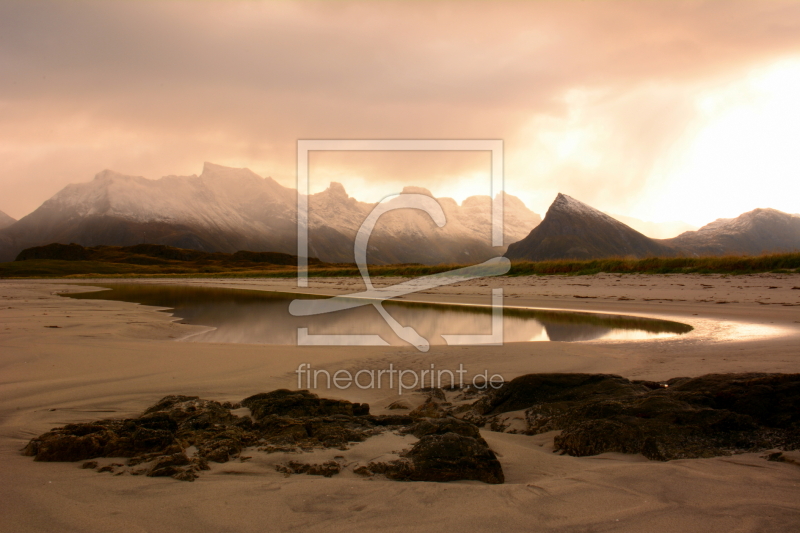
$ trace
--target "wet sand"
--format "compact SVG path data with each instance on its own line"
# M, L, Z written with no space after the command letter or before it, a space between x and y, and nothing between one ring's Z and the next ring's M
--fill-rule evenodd
M717 372L800 372L800 288L800 275L765 274L748 276L650 275L571 277L526 277L477 280L405 297L410 300L489 304L490 287L503 286L506 305L609 312L670 319L694 325L695 331L680 338L631 342L616 341L519 343L496 347L434 347L425 355L410 347L293 347L179 342L203 327L177 324L168 314L131 303L62 298L57 292L86 290L66 280L0 280L0 452L3 466L0 505L2 531L345 531L357 528L392 531L428 531L455 528L483 531L794 531L800 524L800 466L765 461L759 454L660 463L616 453L580 459L552 454L552 435L529 436L482 432L504 466L506 484L495 486L474 482L404 483L342 475L330 479L300 475L284 478L267 460L216 464L195 482L96 473L73 463L38 463L18 453L28 440L56 426L108 417L134 416L167 394L189 394L222 401L237 401L251 394L282 387L297 388L295 369L302 362L320 369L380 369L391 363L408 369L466 367L470 373L487 371L509 378L536 372L602 372L655 380ZM344 295L362 289L359 279L310 279L310 289L297 289L294 280L139 280L135 282L188 284ZM352 389L316 391L319 395L369 403L378 415L397 397L397 391ZM366 457L373 453L367 441L351 448ZM375 285L397 283L398 279L379 279Z

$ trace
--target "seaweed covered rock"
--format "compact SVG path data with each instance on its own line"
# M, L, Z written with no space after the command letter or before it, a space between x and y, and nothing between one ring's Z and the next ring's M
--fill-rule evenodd
M481 415L491 415L528 408L537 404L583 401L601 397L605 398L627 396L651 390L640 382L633 382L616 375L569 373L550 373L524 375L504 384L498 389L490 391L475 403L474 407Z
M160 456L155 460L147 473L148 477L158 477L173 476L184 471L182 467L191 464L190 460L183 451L173 454Z
M30 441L22 452L38 461L85 461L82 466L102 472L126 473L192 481L212 462L223 463L239 456L246 447L269 453L276 452L300 453L317 449L347 449L351 445L386 431L416 435L420 440L408 453L409 475L388 476L394 479L444 481L459 479L477 479L492 483L502 482L502 468L474 425L455 419L420 419L407 415L370 416L369 405L321 398L307 391L278 390L248 397L239 404L221 403L192 396L167 396L149 408L138 418L119 420L105 420L56 428ZM316 465L291 461L275 468L287 474L336 475L342 466L334 461ZM103 457L126 457L128 463L99 466L98 461L86 461ZM231 411L241 405L250 409L252 416L238 416Z
M372 462L365 469L371 474L382 474L391 479L405 481L423 481L446 482L460 480L476 480L491 484L499 484L504 482L504 473L496 456L481 437L466 436L452 432L424 435L401 459L388 462Z
M433 399L429 399L409 413L409 416L416 418L438 418L446 416L446 411L440 402Z
M410 479L417 481L435 481L476 480L492 484L504 483L504 475L499 461L482 438L475 438L449 432L442 434L425 435L415 444L407 455L413 463L413 472Z
M69 424L61 428L54 429L30 441L23 451L24 455L35 456L36 461L78 461L98 457L130 457L144 453L157 453L165 450L175 443L177 426L169 417L159 416L149 416L141 419L105 420L82 424Z
M779 428L797 428L800 423L800 374L781 374L748 373L744 374L710 374L695 378L679 378L667 382L671 395L698 407L705 407L718 410L722 409L749 416L758 424L768 427Z
M474 424L455 418L450 417L438 419L428 419L420 421L405 429L404 432L411 434L420 439L429 435L441 435L447 433L453 433L472 438L481 439L479 429Z
M290 461L286 464L276 465L276 470L287 475L296 474L316 475L326 477L330 477L341 472L342 466L336 461L329 461L319 464L311 464L294 461Z
M306 390L292 391L284 389L280 389L267 393L257 394L249 397L241 402L242 406L249 408L254 418L259 419L272 415L287 417L302 417L340 415L357 416L369 414L369 406L365 404L353 403L346 401L321 398Z
M360 442L373 435L382 432L381 426L376 425L372 417L339 415L327 417L288 418L272 415L264 418L255 425L256 429L269 444L284 445L293 445L308 449L316 447L329 448L333 447L342 448L353 442Z
M166 415L183 429L196 429L205 428L217 424L227 424L235 418L230 412L230 407L215 401L203 400L195 396L170 395L164 398L143 412L142 418Z
M590 419L575 417L563 432L554 439L556 447L572 455L579 456L594 455L606 452L640 453L651 460L710 457L738 452L772 448L774 444L779 444L768 431L762 430L748 417L721 410L685 408L678 403L673 410L666 409L653 413L641 408L642 401L622 402L621 413L595 419Z
M719 374L690 378L676 378L663 383L630 381L618 376L575 374L545 374L522 376L475 402L472 414L498 428L505 426L495 422L504 412L525 409L526 434L537 434L554 430L562 430L554 440L556 448L577 457L607 452L638 453L655 460L707 457L776 448L787 450L800 448L800 374L754 374Z

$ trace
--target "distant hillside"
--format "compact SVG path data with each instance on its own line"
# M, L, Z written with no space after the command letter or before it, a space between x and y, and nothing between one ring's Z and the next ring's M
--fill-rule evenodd
M169 176L156 180L122 175L109 170L101 172L91 182L68 185L33 212L0 232L0 261L12 261L22 249L54 243L77 243L84 246L130 246L145 242L203 251L232 253L238 250L269 251L297 255L297 190L282 186L271 178L262 178L247 169L234 169L206 163L200 176ZM381 218L370 239L367 257L372 264L409 263L476 263L499 254L491 245L491 200L487 195L467 198L461 205L449 198L437 198L447 218L446 226L438 228L427 214L412 209L389 213ZM332 183L328 189L309 196L309 254L327 262L352 262L355 234L374 205L351 198L340 183ZM515 197L504 196L506 243L522 239L541 219ZM430 195L425 189L414 188L407 191Z
M0 229L6 228L7 227L15 223L16 219L13 218L8 215L4 212L0 210Z
M222 253L210 253L188 249L183 249L161 245L143 244L126 247L105 246L87 247L72 243L67 245L55 243L49 245L24 249L14 261L54 260L59 261L90 261L110 263L122 263L144 265L167 265L179 263L192 263L198 266L205 265L227 266L236 265L243 267L267 264L284 266L297 264L297 256L273 252L261 252L239 251L232 254ZM322 265L317 258L309 258L309 265Z
M674 238L661 241L662 243L691 254L700 256L709 255L724 255L741 254L756 255L764 253L789 252L800 250L800 216L789 214L773 209L756 209L732 219L719 219L695 231L686 232Z
M616 256L625 257L671 256L676 254L674 249L649 238L606 214L566 195L559 193L556 199L547 211L543 221L522 240L509 246L505 256L512 260L541 261L564 259L590 259Z
M141 245L127 248L111 247L84 248L77 245L50 245L25 252L25 260L0 263L0 278L57 278L66 277L87 279L129 277L260 277L293 277L297 276L296 257L279 254L240 252L233 254L214 254L154 245ZM510 276L541 275L590 275L602 272L618 274L670 274L702 273L747 274L763 272L800 273L800 252L785 254L770 254L755 256L666 257L593 259L589 260L515 261L511 267ZM435 265L406 264L370 267L371 276L413 277L437 274L455 268L459 265ZM361 273L355 264L329 264L311 260L308 275L314 277L360 277Z

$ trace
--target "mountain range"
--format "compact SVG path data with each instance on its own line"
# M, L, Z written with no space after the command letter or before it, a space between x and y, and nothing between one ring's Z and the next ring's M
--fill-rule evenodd
M735 218L717 220L695 231L685 232L674 238L661 241L679 250L683 250L698 255L730 255L735 254L754 255L770 252L788 252L800 250L800 215L785 213L771 208L763 208L750 211Z
M13 261L23 249L55 243L75 243L85 246L130 246L146 243L211 252L231 253L243 250L297 255L297 191L245 169L237 169L206 163L200 176L170 176L154 180L104 170L89 182L68 185L19 222L0 212L0 261ZM446 217L446 226L439 228L426 213L411 208L387 213L380 218L368 242L367 258L370 264L425 263L477 263L503 253L512 260L590 259L615 256L624 257L719 255L794 251L800 249L800 217L771 209L756 209L732 219L719 219L695 231L686 231L670 239L652 239L619 220L569 196L560 193L549 208L543 220L516 197L504 194L504 240L508 249L491 247L491 197L474 195L459 204L451 198L436 198ZM351 198L340 183L331 183L326 190L309 196L309 255L327 263L352 263L355 237L362 222L376 205ZM406 187L403 192L433 196L426 188Z
M108 170L101 172L90 182L68 185L28 215L0 230L0 261L12 261L23 249L53 243L75 243L85 246L111 245L128 246L144 243L160 244L209 252L233 252L240 251L297 253L297 190L283 186L269 177L263 178L247 169L237 169L206 163L200 176L169 176L156 180L124 175ZM460 204L449 198L437 198L448 220L443 228L437 227L427 214L416 210L390 212L381 217L370 239L367 254L368 261L373 264L414 263L476 263L505 252L491 246L491 199L487 196L472 196ZM361 223L376 204L361 202L349 196L341 184L331 183L328 189L309 196L309 255L331 263L352 262L355 236ZM505 242L514 242L523 238L542 219L515 197L504 194ZM433 196L427 189L408 186L404 191Z
M719 219L695 231L687 231L670 239L652 239L606 214L564 194L559 194L545 215L544 220L522 240L509 246L505 256L513 260L539 261L563 259L593 259L606 257L691 256L724 255L755 255L772 252L790 252L800 250L800 216L785 213L772 209L756 209L732 219Z

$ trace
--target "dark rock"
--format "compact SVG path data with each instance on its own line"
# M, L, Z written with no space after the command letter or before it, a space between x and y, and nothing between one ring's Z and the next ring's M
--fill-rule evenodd
M454 418L444 418L440 419L429 419L418 422L402 432L409 433L420 439L428 435L441 435L447 433L453 433L468 437L483 440L477 427L465 421Z
M365 477L371 477L373 476L373 472L366 466L362 465L362 466L357 467L352 471L356 474Z
M186 440L198 447L198 455L210 461L221 463L227 462L230 457L235 457L246 447L254 443L259 438L256 433L246 431L235 425L218 425L214 427L196 431L192 434L186 435Z
M189 465L190 463L189 458L183 453L176 453L174 454L162 456L155 460L147 474L150 477L171 476L180 471L174 467Z
M370 420L373 425L380 426L403 426L415 423L417 419L408 415L381 415L375 416L371 415L363 418Z
M174 439L174 433L164 430L145 428L147 427L140 427L133 432L132 439L133 448L138 451L156 450L165 448L171 444Z
M776 462L788 463L793 465L800 466L800 461L793 458L787 456L782 452L774 452L762 457L769 461Z
M767 455L766 458L768 461L779 462L783 462L786 460L783 456L783 452L774 452Z
M414 472L411 479L417 481L435 481L476 480L492 484L504 483L504 475L500 464L495 455L488 447L483 440L464 436L452 432L439 435L427 435L421 438L413 447L408 456L412 460L414 467Z
M353 416L369 415L369 406L365 404L353 403L342 400L321 399L316 395L305 390L295 391L281 389L267 393L262 393L247 398L241 402L242 406L249 408L253 417L257 420L272 415L291 417L329 416L339 414Z
M503 483L504 479L502 468L495 455L489 448L476 426L465 421L453 418L421 420L401 430L401 433L412 434L420 439L402 458L394 461L370 463L362 474L367 472L386 475L389 479L412 481L436 481L477 480L489 483Z
M285 465L276 465L276 470L288 474L296 474L319 475L326 477L331 477L341 471L341 465L335 461L330 461L320 464L310 464L293 461L291 461Z
M258 429L263 437L272 445L294 445L306 448L321 447L325 448L336 447L341 448L352 442L360 442L373 435L383 430L375 427L372 417L356 417L341 415L326 417L287 418L270 415L261 420L258 425Z
M306 391L279 390L249 397L240 404L250 409L255 422L249 417L238 417L230 412L239 405L203 400L194 396L167 396L146 410L140 418L65 425L31 440L22 452L40 461L75 461L101 457L128 457L127 464L114 473L173 478L192 482L200 471L209 469L208 462L224 463L240 455L245 448L254 447L267 452L292 452L325 448L346 449L352 443L359 442L389 429L418 436L426 445L409 450L409 456L387 470L396 479L425 480L479 479L494 483L503 476L499 465L475 426L453 418L423 420L410 416L371 416L368 405L320 398ZM279 470L289 473L331 476L341 471L341 465L335 461L318 465L293 462L280 466ZM192 457L186 456L186 448L196 447L196 454ZM443 413L441 405L436 412Z
M96 457L130 457L139 453L162 450L174 442L174 435L168 431L148 428L137 420L107 420L81 424L69 424L61 428L57 428L30 441L23 451L24 455L35 456L36 461L76 461L90 459Z
M187 481L191 482L195 480L198 476L196 470L192 469L184 469L186 470L179 471L175 473L171 476L175 479L181 481Z
M446 415L446 413L442 405L437 401L433 399L429 399L408 414L414 418L438 418Z
M528 435L555 430L562 431L553 441L557 449L576 456L594 455L606 452L639 453L653 460L706 457L775 448L796 449L800 446L800 374L719 374L690 378L675 378L663 383L651 382L632 382L618 376L577 374L539 374L519 377L498 390L490 392L473 404L473 411L462 415L489 421L492 428L502 430L504 426L495 416L500 413L527 408L525 413Z
M432 388L424 388L420 389L419 388L420 392L427 393L429 400L434 400L438 401L443 402L447 401L446 395L443 389L436 387Z
M391 479L406 481L425 481L446 482L460 480L476 480L491 484L499 484L504 482L504 475L499 461L483 440L448 432L443 434L431 434L423 436L402 459L385 463L370 463L367 468L372 472L382 474Z
M625 396L649 390L645 385L634 383L620 376L600 374L554 374L533 374L521 376L502 385L499 389L491 390L475 404L475 408L480 414L487 415L519 410L543 403L586 400L591 398Z
M386 409L393 410L410 410L411 407L406 400L398 400L391 403Z
M400 459L386 462L370 462L365 468L372 474L381 474L390 479L402 481L412 481L414 470L412 460L405 458Z
M692 405L707 407L713 409L723 409L752 417L755 422L768 427L787 428L796 427L800 422L800 374L770 374L748 373L746 374L712 374L686 380L669 386L670 393Z
M155 429L174 430L195 430L208 428L216 424L227 424L238 418L230 414L230 409L226 408L220 403L215 401L203 400L195 396L176 396L172 395L164 398L156 404L146 410L140 421L153 420L153 422L143 422L146 426Z

